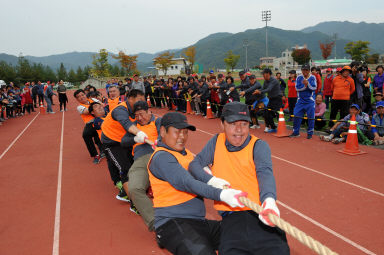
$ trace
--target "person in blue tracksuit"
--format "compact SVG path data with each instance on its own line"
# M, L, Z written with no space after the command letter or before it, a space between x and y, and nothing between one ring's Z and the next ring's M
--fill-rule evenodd
M294 115L293 132L289 137L296 137L300 136L300 128L302 120L304 113L306 113L308 118L308 122L307 139L311 139L313 134L315 119L314 121L315 111L315 93L317 86L316 77L310 74L310 66L306 64L301 67L302 75L298 76L296 80L296 88L298 95L298 99L294 109Z

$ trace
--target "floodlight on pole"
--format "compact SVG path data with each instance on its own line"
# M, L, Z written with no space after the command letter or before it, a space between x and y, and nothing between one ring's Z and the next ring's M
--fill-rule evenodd
M267 11L262 11L262 21L266 23L265 29L266 31L266 57L268 57L268 32L267 34L268 21L271 21L271 11L269 10L265 10Z
M245 39L243 42L243 47L245 47L245 70L248 70L247 53L247 49L249 45L249 43L248 39Z

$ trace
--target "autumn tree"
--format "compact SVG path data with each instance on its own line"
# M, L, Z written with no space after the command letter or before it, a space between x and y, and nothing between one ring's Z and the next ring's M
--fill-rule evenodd
M360 41L353 41L346 44L344 48L346 53L350 55L353 61L364 61L367 59L369 51L370 51L368 45L371 43L367 41L363 41L359 40Z
M296 63L297 62L300 65L306 64L310 61L311 57L311 52L306 48L302 48L304 49L297 49L293 50L292 55L292 57Z
M154 63L157 67L163 71L166 76L167 72L167 71L170 66L171 66L172 60L174 56L174 53L169 53L171 52L167 51L160 54L154 59Z
M233 72L233 70L237 64L240 58L240 55L237 55L233 54L232 50L229 50L226 55L226 58L224 58L224 61L227 67L227 69L231 69Z
M378 64L379 60L379 56L380 57L378 53L373 53L375 54L369 55L367 56L366 61L369 64Z
M334 47L335 43L334 40L333 42L327 43L323 43L319 42L319 44L322 54L323 59L325 60L331 55L333 47Z
M183 54L185 58L189 63L188 70L192 71L195 63L196 48L195 46L191 46L187 48L183 51ZM186 74L189 74L187 71Z
M128 55L123 52L124 51L119 51L118 55L117 56L113 56L113 58L118 60L121 66L124 70L126 75L131 75L136 71L137 67L137 61L138 55Z
M93 66L91 70L92 75L96 76L97 77L106 77L110 76L109 69L110 64L108 62L108 53L106 49L100 49L99 53L93 55L93 60L92 62Z

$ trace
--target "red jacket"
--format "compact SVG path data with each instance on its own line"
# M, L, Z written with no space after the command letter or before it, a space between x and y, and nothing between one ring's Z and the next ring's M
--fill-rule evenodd
M324 96L332 96L332 88L331 90L332 83L334 76L332 75L329 76L331 77L325 77L323 87L323 92Z
M294 79L290 80L288 80L288 97L291 98L297 98L297 92L295 87L296 83L296 80Z
M316 94L317 94L321 91L322 87L322 81L321 77L317 72L315 76L316 78L317 87L316 90Z

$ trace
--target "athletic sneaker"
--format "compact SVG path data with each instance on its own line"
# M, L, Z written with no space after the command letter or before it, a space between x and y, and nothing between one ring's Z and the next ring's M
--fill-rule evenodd
M55 114L55 112L47 112L50 114Z
M131 202L126 193L124 189L122 188L119 192L119 193L120 194L116 195L116 199L120 200L121 201L130 203Z
M267 133L268 133L270 129L267 127L265 127L264 132Z
M300 134L294 133L293 133L288 137L293 138L295 138L300 136Z
M260 129L260 125L253 125L249 127L252 129Z
M312 139L312 134L307 134L307 139Z
M327 142L330 142L332 138L329 136L320 135L319 139L320 137L320 140Z
M268 133L276 133L277 131L277 129L270 129L269 128Z
M136 214L139 215L141 214L139 212L133 203L132 201L130 207L130 211L131 211Z
M63 112L63 110L60 110L60 112Z
M99 164L101 160L99 155L96 155L94 158L93 163L95 164Z
M103 151L100 155L100 158L105 158L106 156L104 152Z
M333 140L332 138L332 143L337 144L342 143L344 140L344 138L334 138Z

